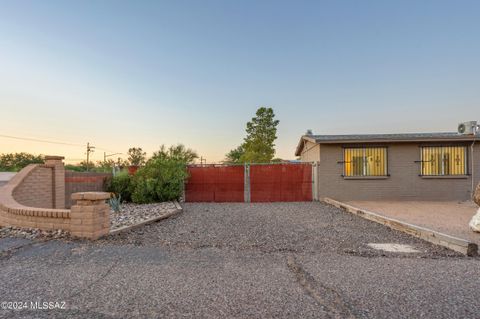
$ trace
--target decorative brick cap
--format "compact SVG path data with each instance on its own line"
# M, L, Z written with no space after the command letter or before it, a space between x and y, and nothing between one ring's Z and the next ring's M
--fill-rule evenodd
M64 160L64 158L66 157L62 156L46 155L45 158L45 160Z
M105 200L110 198L110 193L104 192L77 192L79 193L74 193L71 195L71 199L74 200L89 200L94 201Z

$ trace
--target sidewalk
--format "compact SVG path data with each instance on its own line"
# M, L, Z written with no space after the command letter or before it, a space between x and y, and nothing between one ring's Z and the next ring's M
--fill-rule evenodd
M476 233L470 230L468 224L472 217L476 212L478 208L472 201L462 202L454 202L450 201L446 202L434 201L348 201L347 204L402 221L427 228L456 237L471 241L480 245L480 233Z
M8 181L17 173L13 172L0 172L0 187L8 183Z

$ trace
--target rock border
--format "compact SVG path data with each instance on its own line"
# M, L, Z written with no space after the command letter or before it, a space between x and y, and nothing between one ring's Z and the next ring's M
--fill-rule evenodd
M386 226L392 229L404 232L410 235L432 243L438 245L443 246L447 248L461 253L468 256L478 256L478 245L472 242L423 227L411 224L391 218L383 216L373 212L355 207L329 198L325 198L322 200L326 203L342 209L350 213Z
M118 228L111 230L107 236L114 235L144 226L161 220L166 219L177 214L182 213L183 209L178 202L179 201L173 201L174 205L176 206L176 210L171 212L166 213L162 215L148 219L132 225L129 225Z

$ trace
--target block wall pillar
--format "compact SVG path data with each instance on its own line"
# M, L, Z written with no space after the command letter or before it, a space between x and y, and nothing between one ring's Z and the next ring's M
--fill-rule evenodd
M52 187L53 208L58 209L65 209L65 169L63 161L64 157L60 156L45 156L45 166L51 167L53 172L53 177L52 175L53 180Z
M71 208L70 216L71 220L71 234L76 237L91 239L95 240L109 233L110 227L110 208L105 201L110 198L110 194L105 192L81 192L72 194L72 200L77 201Z

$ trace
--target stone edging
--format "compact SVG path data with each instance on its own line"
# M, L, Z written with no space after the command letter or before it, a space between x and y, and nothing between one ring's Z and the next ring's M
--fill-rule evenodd
M395 230L401 231L408 234L419 238L437 245L440 245L468 256L478 256L478 245L472 242L419 226L411 224L391 218L383 216L367 210L361 209L329 198L325 198L322 200L326 203L345 210L348 212L366 219L379 223Z
M177 209L174 211L167 213L163 215L151 218L133 225L124 226L116 229L111 230L109 234L107 235L115 235L122 232L128 231L134 229L165 219L180 213L184 210L183 209L177 201L172 202L174 203Z

